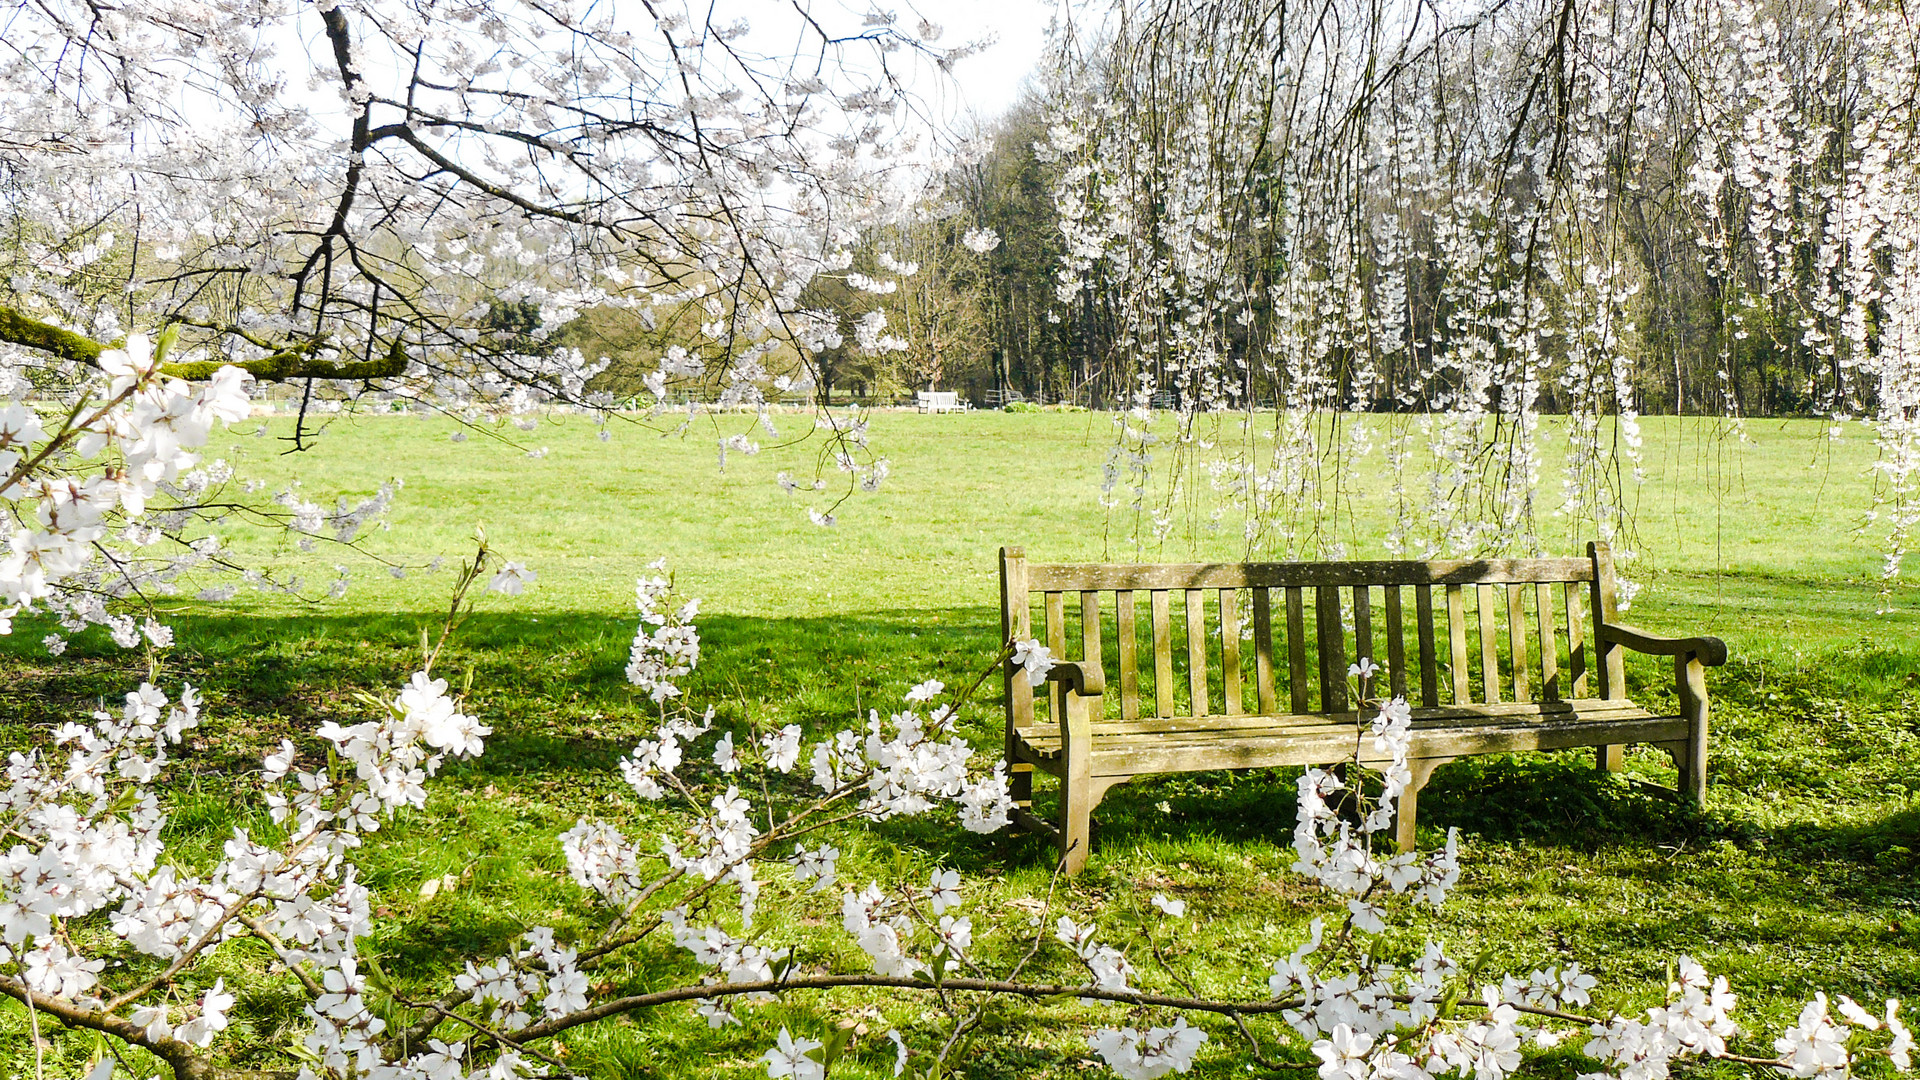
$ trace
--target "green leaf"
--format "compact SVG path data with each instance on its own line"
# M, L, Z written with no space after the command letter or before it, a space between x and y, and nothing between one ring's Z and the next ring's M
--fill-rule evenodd
M367 974L367 981L370 986L389 997L393 996L391 981L382 969L375 957L369 955L364 958L364 964Z
M160 331L154 342L152 355L153 361L157 364L164 361L165 357L169 354L179 338L179 324L173 322Z
M819 1063L824 1071L830 1071L833 1065L842 1055L851 1042L854 1035L854 1029L850 1027L839 1027L832 1030L821 1047L808 1051L805 1056Z

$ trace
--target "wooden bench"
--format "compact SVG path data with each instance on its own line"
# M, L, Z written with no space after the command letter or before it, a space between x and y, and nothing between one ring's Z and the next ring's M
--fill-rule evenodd
M1595 542L1585 558L1161 565L1029 563L1019 547L1001 550L1002 627L1009 641L1039 637L1058 660L1044 688L1034 688L1010 661L1005 675L1007 754L1020 821L1058 833L1067 874L1079 872L1088 856L1090 814L1111 787L1137 776L1236 768L1331 764L1371 748L1355 736L1358 713L1348 697L1348 665L1365 656L1386 670L1374 696L1405 696L1414 710L1413 781L1401 799L1394 837L1403 850L1412 847L1418 793L1438 765L1466 755L1592 746L1600 769L1618 770L1622 744L1649 743L1670 753L1679 769L1679 790L1697 802L1705 798L1709 706L1702 667L1724 664L1727 649L1717 637L1657 637L1618 622L1611 551ZM1672 657L1679 715L1660 716L1627 699L1622 664L1624 649ZM1034 772L1059 777L1061 806L1057 826L1031 813Z

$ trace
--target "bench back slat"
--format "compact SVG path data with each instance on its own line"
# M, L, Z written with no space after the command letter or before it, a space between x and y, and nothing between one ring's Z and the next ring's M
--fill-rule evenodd
M1156 716L1174 716L1172 648L1169 593L1165 590L1154 590L1151 594L1151 616L1153 628L1155 680Z
M1449 655L1453 700L1457 702L1471 701L1465 619L1465 611L1462 586L1453 584L1446 586L1446 598L1450 651Z
M1524 702L1532 700L1529 683L1529 664L1524 600L1527 590L1523 585L1510 584L1502 587L1506 594L1513 693L1515 702Z
M1049 591L1044 594L1043 621L1046 636L1045 643L1054 657L1066 658L1064 608L1063 593L1059 591ZM1050 717L1057 720L1065 715L1065 693L1063 685L1057 682L1048 684L1050 692L1048 696Z
M1405 696L1423 708L1624 696L1618 651L1596 647L1590 661L1591 623L1617 606L1610 558L1598 544L1587 559L1465 560L1425 562L1194 564L1168 565L1030 564L1012 548L1003 558L1002 627L1012 636L1024 636L1032 623L1056 656L1104 667L1109 688L1098 711L1126 721L1344 712L1354 708L1347 673L1350 661L1365 658L1388 668L1388 676L1364 688L1368 695ZM1022 677L1006 679L1010 722L1033 724L1039 705ZM1043 698L1048 719L1064 713L1064 692L1056 686Z
M1604 545L1590 545L1596 565L1602 569L1590 579L1592 611L1596 620L1610 623L1618 621L1617 602L1610 550ZM1600 674L1599 698L1606 699L1624 697L1623 648L1617 644L1602 642L1596 638L1594 643L1596 666Z
M1384 614L1388 636L1388 663L1391 697L1405 697L1408 693L1404 629L1400 586L1387 586L1384 592Z
M1431 585L1421 584L1415 586L1416 606L1416 624L1422 707L1438 707L1439 701L1432 594Z
M1270 589L1257 587L1254 591L1254 623L1256 702L1260 715L1273 715L1276 711L1272 639L1272 598Z
M1482 690L1485 701L1490 704L1501 702L1496 609L1496 585L1482 584L1476 587L1476 612L1478 628Z
M1120 712L1124 720L1138 719L1140 715L1138 664L1136 640L1137 620L1133 590L1119 590L1116 600L1117 641L1121 694Z
M1184 604L1188 667L1190 715L1197 716L1209 715L1209 703L1207 669L1207 638L1205 628L1204 593L1201 589L1187 589L1184 595Z
M1004 548L1001 553L1002 640L1023 640L1031 637L1027 567L1023 550L1019 548ZM1009 663L1003 675L1003 685L1011 725L1032 724L1034 717L1032 688L1021 671Z
M1548 701L1560 700L1558 673L1558 652L1556 647L1554 613L1555 608L1553 584L1539 583L1535 585L1537 622L1540 647L1541 683L1542 699Z
M1354 586L1353 594L1354 659L1375 659L1376 655L1373 648L1372 625L1371 586ZM1344 678L1347 665L1343 664L1335 676Z
M1305 647L1303 588L1296 586L1286 588L1286 598L1290 699L1290 712L1301 714L1309 711L1308 689Z
M1340 590L1338 586L1327 585L1315 588L1321 712L1340 712L1346 710L1346 681L1345 636L1342 624Z
M1219 608L1223 697L1223 709L1227 715L1243 715L1242 674L1240 656L1241 631L1238 610L1238 590L1224 589L1219 591Z
M1100 614L1099 591L1082 591L1080 595L1081 643L1081 654L1080 658L1104 670L1102 651L1102 624Z
M1563 587L1567 617L1569 660L1569 673L1571 693L1575 699L1588 697L1589 685L1584 640L1585 618L1582 612L1579 590L1570 584Z

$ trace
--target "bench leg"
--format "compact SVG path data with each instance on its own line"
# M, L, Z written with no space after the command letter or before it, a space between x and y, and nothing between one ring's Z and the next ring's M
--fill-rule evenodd
M1678 790L1697 805L1704 805L1706 797L1709 708L1702 663L1692 653L1674 657L1674 668L1681 715L1689 721L1689 734L1679 772Z
M1412 775L1408 786L1402 793L1396 805L1393 829L1397 850L1402 853L1416 850L1415 831L1419 791L1427 785L1435 768L1455 759L1451 757L1414 759L1409 764Z
M1603 772L1619 772L1623 766L1623 747L1618 744L1595 746L1596 765L1597 769Z

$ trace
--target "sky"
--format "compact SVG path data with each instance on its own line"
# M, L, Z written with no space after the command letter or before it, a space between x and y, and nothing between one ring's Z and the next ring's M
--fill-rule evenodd
M935 45L948 49L991 37L993 45L954 64L950 84L929 73L921 73L921 83L912 89L939 113L971 114L984 123L999 115L1017 99L1022 85L1043 54L1046 28L1060 6L1058 0L882 0L869 4L854 0L814 0L808 5L825 27L857 28L870 10L894 13L897 27L909 32L924 19L944 29ZM778 25L791 0L718 0L720 9L733 11L759 26L754 7L765 8L771 24Z
M987 50L958 62L953 70L964 104L983 121L997 116L1015 101L1021 86L1040 58L1045 44L1045 31L1058 6L1051 0L948 0L944 4L923 1L912 9L946 29L940 44L952 46L994 35L997 42ZM901 5L903 18L909 5Z

